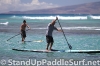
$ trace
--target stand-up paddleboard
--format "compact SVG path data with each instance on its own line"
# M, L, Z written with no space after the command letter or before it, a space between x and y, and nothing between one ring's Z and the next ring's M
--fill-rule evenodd
M25 52L23 51L28 52L34 52L43 53L56 52L61 52L74 53L100 53L100 50L54 50L54 49L50 51L48 50L36 50L24 49L11 49L17 51L21 51Z
M52 52L54 51L44 50L36 50L24 49L11 49L17 51L29 52L36 52L43 53Z

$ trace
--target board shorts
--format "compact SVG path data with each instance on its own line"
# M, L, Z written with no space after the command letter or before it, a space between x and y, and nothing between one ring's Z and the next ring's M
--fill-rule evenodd
M25 30L21 30L21 37L25 38L26 36L26 31Z
M47 43L53 43L54 41L52 36L50 36L46 35L46 39Z

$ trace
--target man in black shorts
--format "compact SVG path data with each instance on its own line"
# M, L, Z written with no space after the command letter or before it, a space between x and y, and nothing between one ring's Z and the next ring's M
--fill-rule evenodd
M52 21L52 22L48 24L46 33L46 37L47 45L46 49L47 51L49 46L50 46L49 50L53 49L52 48L52 46L54 42L52 35L53 30L62 31L61 29L58 29L54 26L56 22L56 20L58 20L57 16L56 19Z
M26 20L24 20L22 25L20 27L22 39L22 41L23 43L26 37L26 30L25 32L27 26L30 30L30 27L26 24Z

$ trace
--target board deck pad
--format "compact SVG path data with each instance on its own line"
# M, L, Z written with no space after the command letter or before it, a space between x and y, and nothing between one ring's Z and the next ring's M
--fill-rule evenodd
M52 49L51 51L47 50L38 50L26 49L11 49L17 51L21 51L34 52L46 53L53 52L61 52L74 53L100 53L100 50L58 50Z

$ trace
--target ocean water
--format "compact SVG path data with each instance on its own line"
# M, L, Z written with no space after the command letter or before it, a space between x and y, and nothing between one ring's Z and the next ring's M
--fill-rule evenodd
M26 62L30 60L34 61L34 65L28 63L24 64L22 64L22 66L59 66L95 66L99 66L100 64L100 53L89 54L85 53L75 53L59 52L45 53L27 52L16 51L12 50L12 48L36 50L45 50L47 44L46 43L45 35L48 23L50 23L54 18L55 20L56 16L58 17L67 39L69 43L72 47L72 50L100 50L100 15L98 14L91 15L85 14L53 14L55 15L49 14L18 14L20 15L14 14L0 14L0 65L11 66L21 66L21 60L22 61L26 61ZM52 48L58 50L69 50L67 43L63 35L63 33L55 31L53 32L54 42L54 43ZM26 20L28 25L31 27L31 30L28 30L26 40L28 42L22 43L21 41L21 37L20 35L16 36L15 35L19 34L20 32L20 25L22 24L23 20ZM60 28L58 21L55 26L58 28ZM35 64L35 60L40 61ZM12 37L13 38L8 41L7 40ZM92 61L91 62L89 65L88 61ZM38 42L38 41L42 40L42 42ZM62 63L59 63L59 61L62 61ZM82 62L83 61L85 61L85 64L83 63ZM80 60L81 62L81 63L78 63ZM50 65L50 61L52 62ZM54 63L55 61L56 63L56 64ZM37 42L35 42L36 40ZM43 63L44 61L44 65Z

